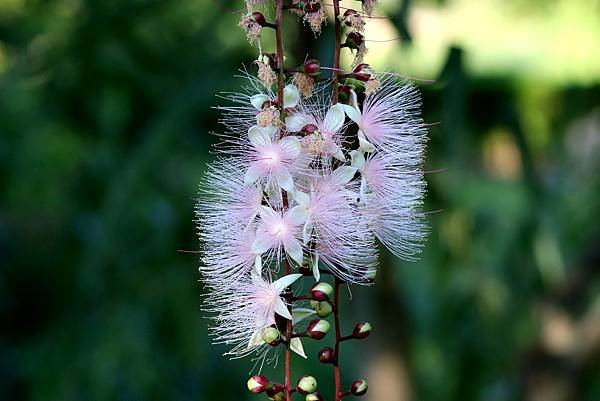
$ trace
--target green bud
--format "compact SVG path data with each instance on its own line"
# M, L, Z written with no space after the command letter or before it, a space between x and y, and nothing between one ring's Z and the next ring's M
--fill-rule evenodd
M277 345L279 344L279 340L280 334L277 328L273 327L269 327L264 330L263 335L263 340L266 344L273 345Z
M332 313L332 307L330 303L326 301L322 302L316 301L311 301L311 305L319 317L324 318L328 316Z
M305 375L301 377L297 385L297 390L300 394L304 395L311 394L315 392L317 388L317 382L315 378L314 377Z
M312 299L318 301L327 301L332 294L334 290L332 286L325 282L317 282L311 287L310 292Z
M326 335L330 328L330 323L325 320L314 319L316 320L311 321L308 326L306 331L309 337L318 340L322 339Z
M323 397L321 395L318 391L315 391L314 393L306 395L305 401L323 401Z

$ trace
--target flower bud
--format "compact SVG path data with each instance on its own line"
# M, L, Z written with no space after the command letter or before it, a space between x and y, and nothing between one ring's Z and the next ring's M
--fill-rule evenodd
M267 24L267 22L263 14L259 12L253 12L252 15L252 17L256 23L258 23L260 26L265 27Z
M302 128L302 132L307 135L310 135L317 131L318 131L318 127L316 125L312 124L308 124ZM311 275L313 274L311 269Z
M370 71L371 69L370 65L366 63L360 63L362 64L358 64L354 69L353 72L358 73L363 71L364 70Z
M356 380L352 383L350 391L353 395L357 396L361 396L365 394L367 392L368 386L367 382L364 380Z
M318 301L327 301L332 294L334 290L332 286L325 282L317 282L311 287L310 292L312 299Z
M355 329L354 327L353 334L354 338L359 339L363 339L369 336L371 332L372 328L370 323L368 322L362 322L357 324L356 323Z
M284 401L285 399L285 392L284 394L285 387L281 384L274 384L273 386L267 389L267 395L271 400L278 401Z
M263 341L267 344L274 346L279 345L280 341L279 339L280 335L279 331L277 328L273 327L269 327L264 330L263 335Z
M351 49L358 49L364 41L364 39L363 35L357 32L352 32L347 35L345 45Z
M314 319L316 320L311 321L308 326L306 331L309 337L318 340L322 339L326 335L330 328L330 323L325 320Z
M263 392L267 390L269 382L267 378L264 376L260 375L256 375L252 377L247 381L247 386L249 390L250 391L255 394L258 394Z
M324 318L328 316L332 313L332 307L330 303L326 301L322 302L316 301L311 301L311 306L319 317Z
M320 63L317 59L313 59L306 61L302 66L302 71L306 74L312 77L316 77L320 74L321 70Z
M314 377L305 375L300 378L298 383L297 386L297 390L300 394L304 395L311 394L315 392L317 387L317 382L315 378Z
M330 347L325 347L319 351L318 357L320 362L325 364L332 363L334 360L334 350Z
M343 103L347 103L350 98L351 94L350 90L351 90L350 86L346 85L340 85L339 88L338 93L339 101Z
M315 391L314 393L306 395L305 401L323 401L323 397L321 395L318 391Z

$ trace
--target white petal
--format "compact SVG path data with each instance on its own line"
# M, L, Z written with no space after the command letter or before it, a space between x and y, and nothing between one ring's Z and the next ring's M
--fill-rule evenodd
M263 128L256 126L252 126L248 132L248 137L250 142L253 146L258 147L268 146L271 142L271 137L268 131Z
M280 294L288 287L296 281L301 277L302 277L302 274L295 273L293 274L289 274L282 277L275 281L276 282L271 283L271 285L278 294Z
M314 123L314 121L308 114L302 113L295 113L286 117L286 128L288 132L298 132L302 130L305 126L309 124Z
M363 152L368 153L373 152L375 149L374 145L368 141L365 137L363 132L359 130L358 134L359 142L359 147Z
M284 138L279 141L279 145L281 149L283 154L283 158L288 160L292 160L296 159L300 155L301 149L301 145L298 137L293 136L289 136Z
M283 91L283 102L284 108L292 108L296 106L300 100L300 94L298 88L292 84L288 84Z
M310 201L310 195L304 192L297 190L293 192L293 198L298 204L298 205L306 207L309 205Z
M264 175L266 172L265 170L260 163L256 162L252 163L246 172L244 176L244 184L247 186L251 185Z
M287 254L297 263L301 265L303 261L303 252L301 243L296 238L292 238L283 243L284 248Z
M307 245L311 238L314 225L311 220L307 220L303 228L303 241L304 245Z
M302 225L306 220L308 216L308 212L306 208L301 206L295 206L286 212L285 216L288 221L294 226Z
M248 349L253 348L256 346L263 344L263 336L264 328L258 328L252 335L250 339L247 347Z
M351 158L351 166L355 168L360 171L363 167L365 163L365 158L363 153L357 150L354 150L350 152Z
M293 192L294 188L293 180L291 175L287 168L281 167L273 172L274 179L278 186L288 192Z
M271 208L267 206L263 205L261 205L259 212L261 220L265 223L265 224L270 225L277 223L281 216L280 214Z
M347 183L352 180L356 173L357 169L351 166L340 166L330 174L333 182L339 185L343 185Z
M292 319L293 325L294 325L316 314L315 310L306 308L296 308L292 310L293 321Z
M288 309L286 304L280 299L282 298L278 298L276 301L275 306L275 312L281 316L289 320L292 320L293 318Z
M252 96L250 99L250 103L258 110L262 110L264 102L270 100L270 97L264 94L259 94Z
M360 111L357 107L348 105L344 105L344 110L347 116L354 122L360 126L362 119L362 117Z
M327 132L332 133L338 132L343 125L345 120L344 105L340 104L336 104L331 107L327 112L325 118L323 122L323 130Z
M265 231L258 228L256 238L252 244L252 252L259 255L274 247L273 246L276 244L276 237L271 235Z
M291 339L290 344L290 349L297 354L306 359L307 357L304 351L303 346L301 341L299 337L295 337Z
M312 263L314 264L312 265L313 275L314 277L317 282L320 281L319 259L319 255L316 251L315 254L315 258L314 256Z
M253 268L253 272L259 276L263 275L262 274L262 256L260 255L256 255L255 260L255 262Z

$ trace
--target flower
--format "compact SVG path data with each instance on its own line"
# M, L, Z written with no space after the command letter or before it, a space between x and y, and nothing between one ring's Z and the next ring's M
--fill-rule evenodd
M275 141L274 137L278 130L274 127L265 127L253 126L248 132L248 138L253 148L249 156L251 163L244 176L244 183L249 186L263 178L267 180L267 184L283 189L289 192L293 191L294 187L292 176L289 169L292 161L298 158L301 150L300 143L297 137L289 136Z
M339 145L341 141L340 134L344 125L345 116L344 111L344 105L337 104L330 107L327 111L324 117L320 117L319 112L305 110L289 115L286 119L286 128L288 132L300 132L307 126L312 125L318 129L310 131L302 140L302 145L312 157L328 157L332 156L342 161L345 161L345 157Z
M222 344L233 345L231 350L226 353L235 357L241 357L254 352L265 344L263 340L263 331L275 323L276 314L291 321L292 316L285 301L281 297L283 291L301 277L301 274L290 274L272 282L265 280L258 271L253 271L250 276L231 284L230 292L211 295L205 302L207 311L215 313L214 319L216 324L211 327L211 334L215 337L214 344Z
M297 206L282 212L276 211L271 208L263 205L260 212L260 224L256 232L256 238L252 246L253 249L256 254L262 254L270 250L283 248L287 255L298 264L302 264L303 260L303 254L302 245L299 239L300 233L299 227L303 224L306 218L305 211L303 208Z
M377 92L367 95L363 103L362 112L358 105L356 93L351 89L351 105L343 105L347 115L359 128L358 134L360 149L364 152L372 152L376 149L389 153L405 161L412 161L415 166L422 164L422 155L426 138L426 129L419 115L420 109L420 102L418 91L410 84L397 84L388 78L381 81L381 86Z
M369 226L382 244L397 256L407 260L413 260L415 255L420 252L421 244L427 234L423 220L423 214L419 211L421 206L426 184L424 180L422 171L405 165L395 156L386 152L378 152L371 154L366 158L360 151L351 151L352 165L361 172L361 182L359 194L359 202L362 211L369 221Z

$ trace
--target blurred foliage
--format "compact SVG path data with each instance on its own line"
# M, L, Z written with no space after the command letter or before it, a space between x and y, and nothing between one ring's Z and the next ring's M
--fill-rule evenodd
M213 141L208 132L218 129L214 94L238 87L235 71L256 56L237 27L236 2L148 0L4 0L0 2L0 254L2 259L0 281L0 400L205 400L246 398L244 383L250 363L222 358L223 347L210 346L201 311L196 255L177 251L198 249L193 220L193 198ZM488 70L484 62L471 69L468 59L478 56L477 37L464 44L459 35L440 61L416 54L407 65L435 72L435 82L422 84L426 120L432 122L427 160L431 237L419 263L403 263L386 255L377 286L352 290L345 327L351 329L354 315L374 320L376 330L369 342L349 345L344 377L350 381L359 370L380 387L372 386L370 399L398 400L403 390L415 400L555 401L591 401L600 399L600 174L600 78L584 65L572 76L568 67L537 77L526 64ZM395 36L413 37L409 43L374 44L371 55L376 58L392 50L401 72L403 56L424 43L419 32L435 29L410 20L426 11L447 15L445 7L466 1L402 1L383 2L392 18L382 26ZM287 35L291 63L309 53L331 63L331 23L320 41L308 43L311 33L291 27ZM579 15L566 8L570 22L578 15L585 27L598 16L599 1L580 2ZM544 2L507 2L523 21L540 21L535 12ZM327 368L310 365L327 395L330 391ZM510 59L512 42L492 54ZM385 370L382 355L396 358ZM299 376L309 364L300 361L296 369ZM586 58L593 67L598 55Z

